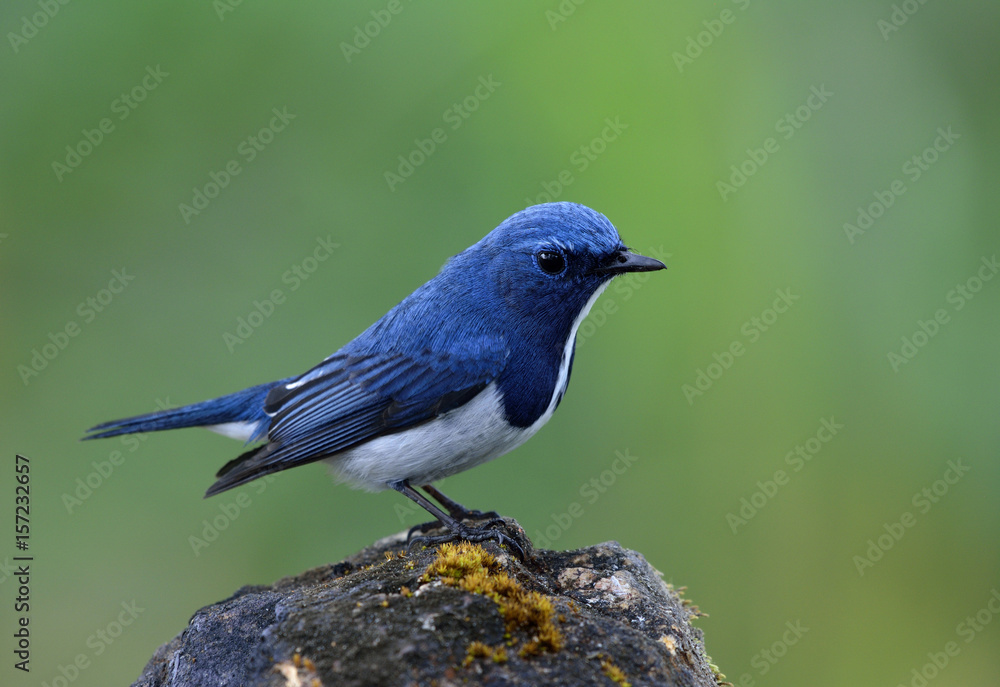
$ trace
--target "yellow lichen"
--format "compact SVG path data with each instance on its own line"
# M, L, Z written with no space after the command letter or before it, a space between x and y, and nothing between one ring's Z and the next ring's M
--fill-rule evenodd
M480 546L465 542L447 543L439 547L436 559L431 563L421 580L425 582L438 578L445 584L488 597L496 603L505 622L507 634L519 628L530 634L531 638L520 650L521 657L547 651L556 651L562 648L564 641L562 635L553 623L554 609L551 600L538 592L527 590L505 572L500 569L495 557Z
M622 670L611 662L610 659L603 659L601 665L603 674L621 687L631 687L631 683L628 682Z
M463 662L463 666L467 667L469 665L477 658L484 658L492 655L492 648L483 642L479 641L474 641L467 647L467 654Z
M481 641L474 641L468 646L466 658L463 661L463 666L467 667L477 658L487 658L496 663L503 663L507 661L507 656L506 649L501 646L495 648Z
M473 574L494 572L498 571L495 557L480 546L463 541L458 543L446 543L438 548L436 557L421 579L426 582L436 578L441 578L445 580L461 580Z

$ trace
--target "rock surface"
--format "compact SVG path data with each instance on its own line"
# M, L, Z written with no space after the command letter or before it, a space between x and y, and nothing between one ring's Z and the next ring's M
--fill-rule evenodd
M319 567L268 586L246 586L225 600L199 610L182 633L158 649L135 684L141 687L371 685L667 685L713 687L718 683L704 650L702 633L689 623L699 612L682 599L638 553L611 542L569 552L532 550L523 563L494 543L453 545L405 553L405 532L382 540L339 563Z

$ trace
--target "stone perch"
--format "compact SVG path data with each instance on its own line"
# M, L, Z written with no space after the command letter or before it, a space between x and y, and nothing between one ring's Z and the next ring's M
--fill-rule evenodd
M446 687L472 685L639 685L715 687L723 679L705 653L702 632L689 624L700 612L660 577L641 555L612 542L568 552L529 549L523 564L494 542L473 545L462 542L406 553L405 532L384 539L341 562L316 568L267 586L246 586L225 600L197 611L184 631L157 650L134 686L159 687L410 685ZM523 534L516 522L507 519L507 527Z

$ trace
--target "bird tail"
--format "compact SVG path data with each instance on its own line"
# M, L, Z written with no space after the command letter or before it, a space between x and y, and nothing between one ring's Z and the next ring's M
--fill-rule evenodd
M82 439L106 438L126 434L181 428L243 422L260 422L258 431L261 435L266 427L267 417L263 410L264 400L270 389L289 380L282 380L248 388L222 397L185 406L117 420L99 424L87 430L89 434Z

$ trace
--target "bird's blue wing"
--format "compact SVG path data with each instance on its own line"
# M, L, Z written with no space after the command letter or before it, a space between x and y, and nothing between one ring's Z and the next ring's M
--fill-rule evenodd
M383 435L399 431L432 419L460 406L479 393L501 373L508 354L501 340L478 341L474 351L452 352L423 351L412 353L379 352L373 353L337 353L297 379L271 390L266 399L264 409L271 418L267 444L241 455L222 468L208 494L215 494L269 473L316 461Z

